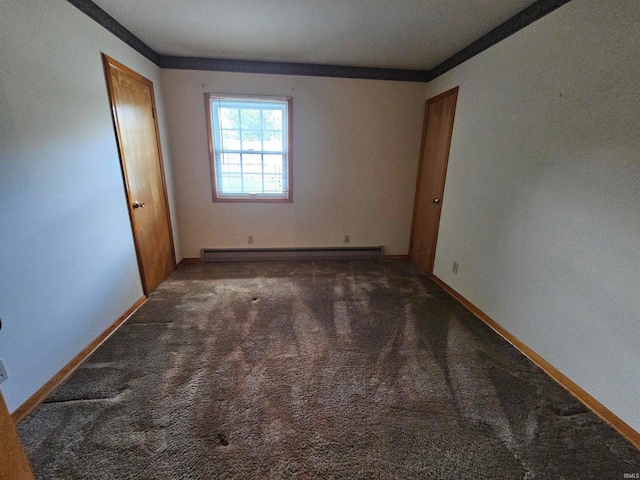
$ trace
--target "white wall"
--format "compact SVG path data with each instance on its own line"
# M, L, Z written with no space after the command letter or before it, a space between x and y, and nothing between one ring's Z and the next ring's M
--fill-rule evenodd
M100 53L106 53L154 82L170 196L172 191L168 145L165 141L162 96L160 89L159 69L64 0L3 0L0 18L0 211L0 353L10 377L1 387L10 410L14 410L142 296L141 287Z
M350 234L352 246L384 245L387 254L407 254L420 143L424 103L424 84L379 81L194 71L162 70L162 78L165 91L176 188L177 209L180 219L180 236L184 257L198 257L201 248L247 247L247 235L254 235L256 247L277 247L342 246L344 235ZM212 202L203 92L282 95L293 96L293 204L237 204Z
M640 307L640 28L640 10L635 0L575 0L429 84L427 98L460 85L434 273L583 388L635 429L640 431ZM450 271L454 259L460 266L457 276Z

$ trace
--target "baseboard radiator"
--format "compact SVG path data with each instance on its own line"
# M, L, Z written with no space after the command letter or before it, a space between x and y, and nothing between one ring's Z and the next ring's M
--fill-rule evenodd
M260 248L238 249L201 249L201 259L203 263L247 262L268 261L294 261L317 260L382 260L384 253L384 246L375 247L330 247L308 248Z

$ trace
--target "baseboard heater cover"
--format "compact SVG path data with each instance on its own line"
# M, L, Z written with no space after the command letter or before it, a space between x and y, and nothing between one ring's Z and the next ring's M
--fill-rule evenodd
M384 253L384 246L374 247L329 247L307 248L261 248L239 249L201 249L201 259L203 263L245 262L266 261L294 261L317 260L382 260Z

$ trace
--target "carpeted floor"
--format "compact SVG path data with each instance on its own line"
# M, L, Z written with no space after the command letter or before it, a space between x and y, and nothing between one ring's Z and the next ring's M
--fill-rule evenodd
M38 478L75 479L266 479L271 478L368 479L372 478L486 479L622 479L625 473L640 473L640 452L418 271L404 262L299 262L182 266L150 296L148 302L26 420L18 428Z

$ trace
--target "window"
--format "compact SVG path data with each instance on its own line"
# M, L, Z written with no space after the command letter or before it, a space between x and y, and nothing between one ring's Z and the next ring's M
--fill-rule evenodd
M291 155L291 97L257 97L218 95L206 93L205 98L207 116L213 197L213 201L242 202L292 202L291 176L292 172Z

